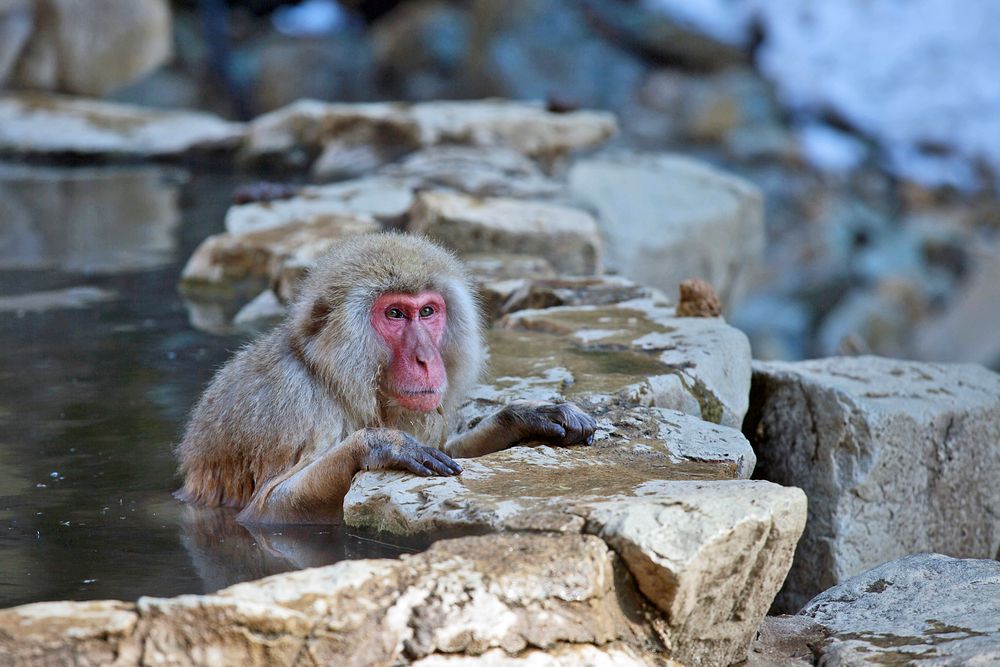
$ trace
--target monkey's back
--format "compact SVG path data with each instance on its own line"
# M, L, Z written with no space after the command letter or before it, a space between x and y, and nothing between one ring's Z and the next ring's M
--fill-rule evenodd
M348 432L343 416L327 392L308 371L292 351L285 326L242 349L218 371L194 409L183 438L176 449L185 486L176 494L182 500L201 504L243 507L262 483L293 464L314 448L340 441Z

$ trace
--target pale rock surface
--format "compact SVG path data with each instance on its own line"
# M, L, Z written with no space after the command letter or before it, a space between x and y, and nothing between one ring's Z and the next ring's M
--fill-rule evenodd
M190 153L233 149L243 136L243 124L225 121L209 114L189 111L165 111L90 99L37 93L8 93L0 96L0 154L29 155L96 155L135 158L159 158L178 157Z
M684 667L679 663L659 655L642 654L626 646L610 644L599 647L585 644L573 644L550 651L530 650L516 656L511 656L496 648L478 656L434 654L413 663L413 667L651 667Z
M1000 524L987 518L1000 515L1000 491L994 481L1000 476L1000 463L995 450L1000 438L1000 376L979 366L920 363L876 357L850 357L790 363L755 363L750 411L743 427L761 461L757 475L775 482L800 485L810 498L808 527L796 553L796 561L775 607L793 613L817 593L878 564L917 551L933 550L964 557L995 557L1000 546Z
M547 177L536 163L523 154L511 148L495 147L485 150L479 147L456 145L441 145L421 150L408 156L399 163L385 168L384 173L418 180L422 189L451 189L479 197L496 196L545 199L563 194L563 185Z
M464 472L460 477L417 479L393 472L369 472L358 474L345 501L345 520L352 525L364 525L396 532L421 532L445 529L554 531L569 534L580 531L600 535L623 559L644 595L666 615L661 634L667 642L670 656L687 665L724 665L740 660L789 568L795 544L805 524L806 501L803 492L760 481L718 479L735 471L731 465L685 461L670 450L673 443L688 441L709 424L675 414L665 415L679 427L659 444L653 438L606 436L590 448L517 447L478 459L463 460Z
M480 147L509 147L531 157L551 160L573 151L597 146L616 134L617 124L612 114L584 110L562 114L550 113L538 104L497 100L427 102L416 104L391 103L335 104L309 100L300 101L260 117L252 122L244 151L246 158L310 163L319 155L315 168L318 175L325 176L370 170L420 148L442 144L462 144Z
M5 57L11 59L9 64L0 63L0 86L99 96L134 81L163 63L169 58L172 48L171 12L167 0L32 0L14 3L14 10L23 14L30 29L22 35L10 35L0 30L0 35L17 43ZM10 8L2 6L12 2L0 3L0 21Z
M422 192L412 210L408 231L435 239L461 253L500 252L538 254L546 258L559 273L572 275L592 275L601 271L601 242L594 218L581 210L555 204L503 198L478 198L451 192Z
M377 221L366 215L334 215L252 232L237 234L227 232L211 236L201 243L189 259L181 274L181 288L188 294L199 296L239 294L248 291L252 294L266 286L283 271L285 265L308 266L340 240L351 236L379 231Z
M509 330L537 332L557 336L575 347L590 351L631 352L632 364L607 365L604 374L613 380L620 368L632 369L632 380L616 390L627 403L671 408L692 414L714 423L739 428L747 411L751 371L750 345L745 335L719 318L678 318L671 307L656 299L638 299L604 306L555 307L538 310L522 310L507 315L498 326Z
M750 183L689 158L668 154L622 154L582 159L573 164L568 173L569 188L576 197L596 211L605 245L607 268L643 284L658 288L668 294L675 294L680 283L689 278L702 278L715 287L727 309L741 298L749 268L760 259L764 245L763 202L761 192Z
M1000 662L1000 564L994 560L957 559L933 553L921 553L883 564L822 593L807 604L799 615L820 625L830 635L816 653L820 663L831 667L876 664L963 665L991 665Z
M582 654L600 665L617 656L629 657L631 664L657 664L655 658L661 649L649 610L606 545L594 536L499 535L439 541L426 552L396 560L345 561L328 567L296 571L230 587L211 595L185 595L170 599L142 598L135 604L112 602L39 603L0 611L0 652L6 664L169 665L239 664L245 667L300 664L379 665L405 664L440 654L524 658L526 648L552 650L552 656ZM569 664L565 660L526 664Z
M317 224L329 219L353 215L369 216L385 225L395 225L403 221L414 201L414 188L416 184L412 179L387 176L371 176L327 185L302 187L296 196L264 202L253 202L231 206L227 211L225 221L226 230L233 234L244 234L297 223Z

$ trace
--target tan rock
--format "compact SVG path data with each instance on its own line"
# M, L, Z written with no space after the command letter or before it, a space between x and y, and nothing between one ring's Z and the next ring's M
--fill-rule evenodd
M346 561L330 566L287 573L227 588L211 595L187 595L169 599L141 598L136 605L116 602L36 604L0 611L0 652L6 664L241 665L247 667L300 664L373 665L406 664L440 654L524 658L526 648L541 657L551 650L553 659L539 664L568 664L565 656L579 654L607 661L608 656L625 656L634 664L654 664L661 648L647 614L651 613L606 545L594 536L495 535L437 542L427 552L397 560Z
M595 219L583 211L559 205L502 198L475 198L460 194L443 192L424 192L419 195L412 211L408 231L438 240L461 253L498 252L540 254L560 273L572 275L593 275L601 270L601 244Z
M188 261L181 275L181 286L185 293L193 295L233 295L257 293L283 271L284 264L308 265L325 252L338 240L359 234L372 233L378 230L378 224L368 216L329 215L308 223L297 223L244 234L223 233L209 237L196 250Z
M303 100L260 117L251 124L245 154L248 159L310 162L322 152L317 171L324 175L343 172L345 168L357 171L360 164L365 170L389 162L406 152L439 144L462 144L481 147L507 146L530 156L551 159L575 150L597 146L616 132L617 124L611 114L587 111L560 114L550 113L539 105L499 100L431 102L410 105L399 103L331 104L310 100Z

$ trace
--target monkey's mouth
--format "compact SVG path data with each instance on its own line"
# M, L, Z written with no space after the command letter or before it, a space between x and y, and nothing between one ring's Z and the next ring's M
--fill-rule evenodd
M412 389L394 388L391 393L399 404L408 409L425 412L436 409L440 403L444 392L444 387L428 388Z

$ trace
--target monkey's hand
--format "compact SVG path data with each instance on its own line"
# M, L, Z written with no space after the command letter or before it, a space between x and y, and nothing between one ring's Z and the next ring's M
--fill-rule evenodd
M411 435L398 430L382 428L363 429L362 436L364 451L361 458L361 469L366 470L403 470L423 476L431 476L435 475L450 476L458 474L463 470L452 458L440 450L422 445Z
M572 404L540 402L516 401L504 407L494 417L498 426L511 435L510 445L514 445L534 442L557 446L592 444L597 421Z

